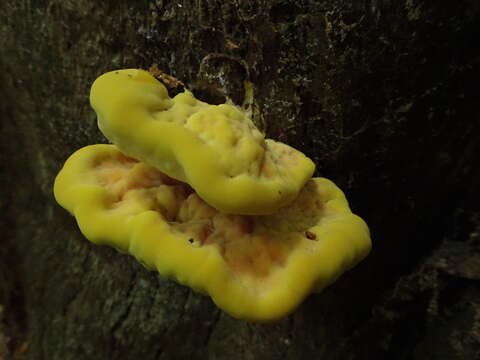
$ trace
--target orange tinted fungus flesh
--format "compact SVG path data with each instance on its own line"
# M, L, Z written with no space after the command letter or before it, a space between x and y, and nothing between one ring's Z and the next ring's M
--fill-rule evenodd
M173 278L197 291L207 293L220 308L235 317L253 321L267 321L280 318L293 311L310 292L322 289L366 256L370 249L369 231L364 222L351 212L343 194L331 181L319 177L309 180L293 203L270 215L235 215L222 213L202 200L189 185L169 177L153 167L124 155L113 145L93 145L80 149L69 158L56 178L54 189L56 201L74 215L83 234L93 243L109 245L134 256L147 267Z

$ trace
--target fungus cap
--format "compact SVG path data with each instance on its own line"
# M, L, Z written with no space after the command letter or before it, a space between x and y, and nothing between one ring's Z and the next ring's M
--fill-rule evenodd
M342 191L329 180L322 178L311 179L292 203L273 214L264 216L230 215L222 213L207 204L187 185L165 175L155 168L124 155L113 145L93 145L80 149L69 158L55 180L54 192L57 202L74 215L83 234L93 243L109 245L134 256L147 267L173 278L197 291L207 293L220 308L235 317L253 321L267 321L280 318L293 311L310 292L321 290L366 256L371 246L368 228L361 218L351 213Z
M191 185L200 197L210 205L226 213L243 214L268 214L293 201L303 186L313 174L315 166L312 161L299 151L285 144L268 139L257 129L249 117L237 107L227 104L213 105L197 100L189 90L170 98L165 87L148 72L135 69L108 72L99 77L92 86L90 96L91 105L97 113L99 128L110 141L118 146L122 152L155 167L171 177Z

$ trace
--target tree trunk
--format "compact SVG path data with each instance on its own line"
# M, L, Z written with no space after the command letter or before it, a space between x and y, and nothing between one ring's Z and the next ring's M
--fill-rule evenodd
M4 0L0 6L0 214L0 359L425 359L472 359L480 354L480 256L479 251L480 211L474 197L480 183L480 103L477 92L480 78L479 1L374 0L360 1L334 0L254 0L108 1ZM89 86L97 76L109 70L133 67L148 68L153 65L184 82L201 99L217 103L229 98L239 105L245 100L244 81L253 83L255 120L270 137L295 146L316 161L318 174L332 179L345 191L354 212L363 217L371 228L374 249L368 258L322 293L311 295L291 316L272 324L252 324L226 316L208 298L142 267L137 261L112 249L91 244L82 237L73 218L55 203L52 193L53 180L68 155L84 145L105 142L96 125L95 115L88 103Z

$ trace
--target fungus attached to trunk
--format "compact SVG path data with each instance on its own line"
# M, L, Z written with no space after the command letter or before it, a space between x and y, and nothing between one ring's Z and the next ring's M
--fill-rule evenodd
M344 195L330 180L316 177L307 181L293 201L269 215L236 215L224 213L207 204L191 186L166 175L157 169L165 167L157 159L154 167L125 155L114 145L94 145L80 149L69 158L56 178L54 192L58 203L74 215L83 234L93 243L109 245L131 254L146 266L174 279L198 291L207 293L220 308L235 317L255 321L267 321L282 317L293 311L310 292L321 290L366 256L371 246L368 228L361 218L351 213ZM169 148L159 158L174 163L174 157L165 156L173 149ZM182 166L175 164L171 168L181 172ZM122 139L126 147L130 147L128 140ZM151 79L146 77L144 81L150 83ZM105 113L101 117L113 115Z
M198 100L188 90L170 98L165 87L150 74L144 70L130 69L109 72L99 77L91 88L90 101L97 114L99 127L106 137L120 148L122 152L154 167L173 178L189 184L205 202L224 213L253 215L274 213L277 209L292 202L312 175L315 167L312 161L299 151L285 144L265 138L245 113L236 107L228 104L211 105Z

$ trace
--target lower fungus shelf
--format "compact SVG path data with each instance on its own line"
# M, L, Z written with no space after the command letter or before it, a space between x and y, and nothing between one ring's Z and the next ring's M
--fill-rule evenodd
M345 271L366 256L370 248L368 228L362 220L351 213L343 193L330 181L318 178L308 181L294 202L271 215L234 215L221 213L201 199L189 185L170 178L156 169L124 155L113 145L95 145L82 148L70 157L56 179L55 194L57 201L74 215L83 233L92 242L114 246L130 253L143 263L173 277L182 283L209 294L220 307L234 316L251 320L271 320L288 314L313 290L323 288Z

